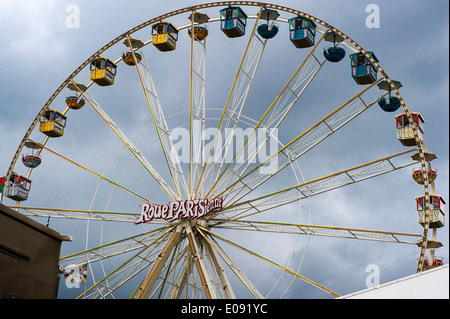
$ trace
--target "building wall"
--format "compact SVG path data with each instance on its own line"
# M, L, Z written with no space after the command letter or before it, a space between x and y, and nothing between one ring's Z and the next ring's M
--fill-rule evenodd
M449 264L438 267L387 283L341 297L341 299L449 299Z
M70 237L61 235L57 232L1 204L0 205L0 298L22 298L27 299L34 298L44 299L57 297L58 281L58 269L61 245L62 241L70 240Z

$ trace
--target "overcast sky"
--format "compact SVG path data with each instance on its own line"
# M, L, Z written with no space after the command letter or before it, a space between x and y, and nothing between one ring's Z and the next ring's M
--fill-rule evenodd
M0 0L0 166L1 174L6 174L10 162L26 131L38 112L57 88L76 68L101 47L122 33L143 22L174 10L201 3L196 1L68 1L44 0L10 1ZM425 139L428 150L438 156L431 164L438 170L436 193L449 201L449 140L448 42L449 32L448 1L373 0L309 1L280 0L274 3L302 11L325 21L342 31L368 51L374 51L382 66L391 79L402 81L401 93L411 111L420 112L425 120ZM310 204L322 214L311 222L319 224L422 233L422 227L417 223L414 198L424 192L410 177L410 167L401 171L318 197L301 206L304 211ZM303 268L304 273L342 293L365 288L365 268L371 263L381 268L381 281L385 282L415 273L419 250L416 246L382 245L364 241L318 239L312 238L307 250L308 261ZM354 127L346 128L338 140L314 150L302 169L306 179L319 176L405 150L395 138L393 113L383 113L375 104ZM99 136L109 143L108 131L93 111L85 108L69 117L66 136L49 146L101 173L106 168L100 156L113 157L119 149L110 150L108 143L97 143ZM57 202L51 190L64 184L64 208L72 208L82 201L84 210L88 208L98 180L81 174L66 163L56 163L50 169L32 172L33 185L28 205L54 206ZM211 24L210 35L217 37L209 41L207 77L218 81L207 82L211 91L207 96L208 106L215 107L223 105L245 45L244 38L234 41L222 35L217 24ZM257 95L248 98L252 106L267 103L268 94L276 95L275 89L283 86L299 63L298 52L288 40L285 25L276 38L278 45L267 47L259 72ZM176 70L189 68L189 52L186 31L180 34L178 60L174 64L159 59L158 52L152 48L147 55L148 63L153 63L161 100L172 114L186 106L184 79L174 75ZM347 57L339 67L345 70L346 81L336 77L338 71L329 65L321 73L324 85L316 85L305 97L305 105L311 106L311 110L293 114L280 135L289 139L292 127L300 125L305 118L319 118L316 108L328 94L341 94L334 100L337 106L358 91L350 76L349 62ZM94 96L123 129L133 132L135 121L139 122L140 113L131 114L128 106L135 103L135 93L143 94L127 82L133 75L122 63L118 70L120 96L110 96L112 87L102 91L95 87ZM72 228L56 220L52 226L62 233L74 235L76 242L64 244L63 253L73 251L73 245L84 248L85 234L71 234ZM306 291L298 280L285 297L292 298L311 298L327 296ZM438 239L445 245L435 252L448 263L448 225L438 231ZM379 27L368 28L366 6L376 4L380 13ZM66 22L73 8L79 9L79 26ZM260 238L268 255L278 248ZM301 258L306 237L295 249L296 258ZM214 48L215 41L230 41L227 47ZM244 270L251 272L256 266L250 259ZM110 59L116 59L123 48L111 51ZM159 190L151 188L152 200L157 201ZM15 170L24 175L26 171L19 161ZM295 184L293 178L288 184L278 181L281 188ZM63 110L65 90L61 95L59 110ZM54 159L47 153L43 153L43 167L46 159ZM248 116L258 117L256 111L250 110ZM255 6L246 13L257 14ZM349 160L339 166L341 157ZM268 215L267 220L276 220L273 215ZM140 191L150 197L148 189ZM278 258L286 261L289 254ZM134 206L138 212L139 199ZM168 203L165 197L160 204ZM291 18L285 12L283 18ZM79 226L82 233L85 226Z

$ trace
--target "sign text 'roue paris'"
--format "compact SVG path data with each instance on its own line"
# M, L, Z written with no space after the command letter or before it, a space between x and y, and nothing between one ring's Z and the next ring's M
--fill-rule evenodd
M219 197L211 200L206 199L184 200L170 202L165 205L160 205L148 203L140 205L141 209L141 215L139 219L135 224L145 223L155 219L164 220L171 222L180 219L197 219L206 216L211 212L222 208L223 198Z

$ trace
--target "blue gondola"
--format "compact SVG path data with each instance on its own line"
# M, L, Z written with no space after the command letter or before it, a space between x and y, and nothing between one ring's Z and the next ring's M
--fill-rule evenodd
M386 99L385 97L380 98L378 102L378 104L384 112L395 112L401 105L400 100L395 96L390 96L390 97Z
M391 88L388 82L387 81L383 81L379 83L378 82L378 86L381 90L385 90L389 92L388 96L387 97L383 96L378 100L378 104L384 112L395 112L401 105L399 98L396 96L391 96ZM400 82L398 81L392 81L398 90L402 86Z
M338 34L332 31L331 31L326 34L324 38L326 41L333 42L333 46L331 47L326 48L323 52L324 56L329 62L333 62L333 63L341 61L345 56L346 54L345 49L341 47L338 47L336 43L343 42L344 38Z
M259 35L265 39L269 39L273 38L277 34L279 30L278 25L274 23L270 23L270 21L274 21L275 20L279 17L279 13L277 11L270 9L265 9L261 12L260 17L261 20L266 20L266 23L263 23L258 26L257 31Z
M351 64L352 76L356 83L361 85L370 84L377 80L377 70L372 64L368 57L367 57L361 52L350 55ZM373 52L366 52L377 62L379 62Z
M290 41L298 48L304 48L313 46L315 41L316 24L311 20L300 16L293 18L289 19Z
M245 33L245 29L247 20L247 16L243 10L239 7L234 7L230 6L226 8L219 11L220 13L221 29L229 38L233 38L243 36Z
M259 35L265 39L270 39L274 37L278 32L278 26L276 25L269 26L268 24L262 24L258 26L257 31Z

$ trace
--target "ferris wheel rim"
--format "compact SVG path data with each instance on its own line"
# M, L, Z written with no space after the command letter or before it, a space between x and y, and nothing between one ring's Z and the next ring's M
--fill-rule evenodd
M73 72L58 88L44 105L30 126L24 138L20 144L18 149L8 170L7 179L11 174L13 169L25 144L29 139L30 134L35 128L42 113L52 104L55 99L69 83L71 83L80 72L85 69L94 58L99 56L108 49L135 32L144 28L158 21L188 12L201 9L231 5L236 5L264 7L280 10L305 17L314 21L344 37L350 43L367 57L376 67L391 87L393 92L399 97L400 102L407 116L411 116L409 109L398 90L395 84L385 72L377 61L352 39L337 29L323 21L300 11L277 5L258 2L240 1L228 1L224 2L216 2L188 7L165 14L149 20L131 29L114 39L94 53ZM419 155L425 152L426 148L423 141L418 144ZM423 168L425 165L425 158L421 155L420 160ZM426 187L425 192L427 197L428 191ZM426 247L426 244L421 246ZM28 175L32 172L30 170ZM415 134L417 138L416 130Z

